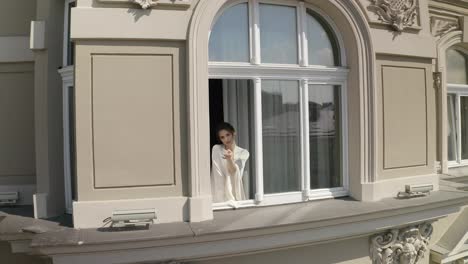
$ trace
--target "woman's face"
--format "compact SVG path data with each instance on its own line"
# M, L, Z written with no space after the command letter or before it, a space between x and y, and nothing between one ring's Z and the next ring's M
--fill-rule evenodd
M218 132L218 136L223 145L227 146L231 146L234 142L234 134L231 132L223 129Z

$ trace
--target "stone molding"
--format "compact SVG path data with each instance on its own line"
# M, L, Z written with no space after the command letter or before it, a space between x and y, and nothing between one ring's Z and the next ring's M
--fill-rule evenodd
M461 27L457 18L446 18L435 16L431 16L430 20L431 24L431 34L435 37L440 37L448 33L459 29Z
M418 0L370 0L371 2L369 9L377 15L380 22L390 25L393 30L398 32L402 32L406 28L413 26L418 15Z
M416 264L423 258L425 253L428 249L429 242L433 230L432 223L428 222L421 224L400 229L393 229L383 233L372 236L370 242L370 256L373 264Z

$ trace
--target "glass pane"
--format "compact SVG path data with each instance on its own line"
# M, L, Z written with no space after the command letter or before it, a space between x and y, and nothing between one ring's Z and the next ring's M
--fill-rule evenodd
M468 97L464 96L461 96L463 97L460 97L460 108L461 116L460 120L461 126L461 159L463 160L468 159Z
M262 83L262 94L263 146L263 164L264 194L283 192L296 191L300 191L300 128L299 95L299 85L297 81L288 81L264 80Z
M253 92L253 82L250 80L237 80L211 79L209 83L210 101L210 123L212 144L211 146L212 152L211 156L212 164L211 170L212 192L214 202L220 202L235 201L249 199L253 199L255 191L255 176L254 160L255 156L254 143ZM234 162L237 166L237 171L233 173L229 171L229 166L228 162L223 155L229 147L229 143L225 145L220 138L218 129L219 123L227 122L232 125L235 130L234 139L235 143L234 152ZM238 177L231 177L235 175Z
M249 62L249 42L248 9L247 3L241 3L228 9L219 17L211 31L209 45L209 61Z
M467 79L467 60L466 55L456 50L452 49L447 51L446 57L447 65L447 82L454 84L468 84Z
M337 47L335 39L329 27L322 18L310 10L307 10L307 25L306 30L308 42L308 59L310 65L317 65L334 66L338 65L338 58Z
M309 129L310 151L310 189L342 187L341 166L341 148L340 107L340 87L331 85L309 85Z
M455 102L456 96L450 93L447 97L447 112L448 116L447 119L448 123L447 128L448 142L448 159L449 161L453 161L457 160L457 144L456 133L457 133L455 113L456 113Z
M73 65L74 63L75 44L71 41L71 9L75 7L76 7L76 2L70 2L68 6L68 19L67 23L68 28L67 45L67 65Z
M294 7L265 4L260 4L260 31L261 53L261 61L264 63L296 64L298 64L297 37L297 31L296 26L297 22L296 17L296 8Z

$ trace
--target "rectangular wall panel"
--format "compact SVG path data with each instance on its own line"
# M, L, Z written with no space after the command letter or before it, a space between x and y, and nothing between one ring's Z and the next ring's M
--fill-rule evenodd
M382 81L383 120L383 169L406 168L420 166L425 166L427 162L427 117L426 94L426 75L425 68L402 67L396 66L384 66L381 67Z
M35 175L35 153L34 130L34 76L33 72L0 72L0 169L0 178L5 177L17 181L13 178L20 177L26 177L30 178ZM2 181L2 184L8 184L8 182Z
M94 174L94 188L106 188L148 186L160 186L175 185L173 104L174 100L173 59L172 55L148 55L105 54L92 56L92 99Z

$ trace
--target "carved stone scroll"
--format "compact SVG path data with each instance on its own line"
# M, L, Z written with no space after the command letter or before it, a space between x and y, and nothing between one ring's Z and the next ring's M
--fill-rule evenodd
M391 26L393 30L400 32L404 30L405 28L413 26L418 15L418 0L370 0L371 2L369 9L378 15L380 21L387 24Z
M412 226L401 229L394 229L384 233L371 237L370 246L370 256L373 264L417 264L423 257L428 248L429 241L433 230L432 223L424 223L416 226Z
M459 29L460 27L458 19L454 19L442 18L433 16L432 18L431 16L431 32L434 37L440 37L452 31Z

